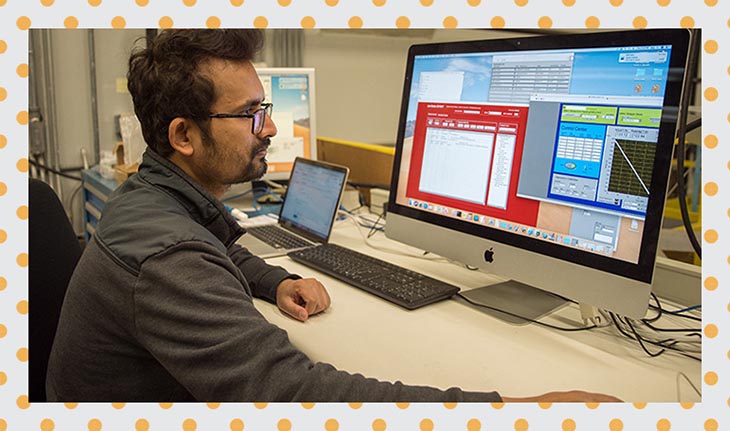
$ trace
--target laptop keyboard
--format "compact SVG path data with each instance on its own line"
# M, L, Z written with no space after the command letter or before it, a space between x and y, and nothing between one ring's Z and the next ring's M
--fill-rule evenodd
M278 249L293 249L311 246L311 243L299 237L284 230L276 225L272 224L252 227L246 229L248 233Z
M287 253L290 258L298 262L332 276L351 285L366 291L407 309L415 309L451 297L461 289L441 281L407 269L335 244L329 243Z

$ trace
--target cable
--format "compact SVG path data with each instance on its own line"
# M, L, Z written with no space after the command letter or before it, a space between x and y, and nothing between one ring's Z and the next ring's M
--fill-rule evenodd
M655 327L649 322L642 319L641 322L648 327L653 330L659 332L679 332L696 333L700 333L702 329L688 328L690 329L674 328L659 328Z
M225 202L242 197L243 197L255 191L261 191L264 189L253 189L253 188L244 192L233 195L232 195L221 200L221 202Z
M668 310L664 310L664 312L680 317L701 321L701 318L696 318L698 317L682 314L688 312L697 310L701 310L702 306L700 305L696 305L678 310L674 310L670 311Z
M363 183L348 181L347 185L357 190L358 194L358 200L361 206L367 206L365 197L362 188L369 189L379 189L389 191L389 186L380 184L372 183ZM370 202L372 205L372 194L371 196Z
M686 374L682 372L678 372L677 375L677 399L681 399L679 392L679 389L680 377L684 377L684 378L689 384L698 396L702 397L701 396L701 392L689 378Z
M383 218L383 214L380 214L373 224L367 236L369 238L371 238L376 232L380 231L384 231L384 226L378 226L379 221Z
M689 94L693 80L685 77L682 93L685 96L682 98L678 121L679 127L677 133L678 137L677 150L677 182L678 202L684 226L691 244L695 252L701 261L701 246L694 232L689 216L686 199L686 185L684 177L684 164L685 158L684 154L686 133L688 128L687 120L689 105ZM698 51L696 41L700 36L697 31L693 28L690 47L688 57L688 74L694 73L697 68L698 62ZM700 198L695 195L694 199Z
M649 356L654 357L661 355L667 350L671 350L676 352L681 355L697 361L701 361L701 358L690 354L683 349L675 347L676 344L684 342L672 339L668 339L657 341L650 340L641 337L631 324L631 323L620 318L620 316L618 319L614 313L608 312L609 315L613 321L615 326L621 334L630 339L639 342L642 348ZM650 352L645 346L644 342L662 348L662 351L655 353ZM625 331L619 323L619 321L629 326L634 334L634 336L632 336Z
M38 167L38 164L44 165L44 158L43 154L34 154L30 156L33 158L29 160L33 168L30 172L31 177L38 178L44 182L49 183L48 172Z
M389 185L386 185L374 183L366 183L347 181L347 184L355 188L375 188L379 189L388 190L390 189Z
M372 220L365 217L361 214L355 214L353 211L342 208L340 211L340 216L342 217L351 219L357 226L369 229L367 236L368 239L373 236L369 232L373 230L380 231L384 231L384 226L378 226L377 224L380 219ZM343 218L338 218L338 220L343 220ZM362 237L364 235L360 232Z
M698 118L687 124L685 129L685 133L687 133L701 127L702 122L702 118Z
M568 332L573 332L590 330L598 328L598 326L594 325L587 327L572 328L560 327L549 324L532 319L527 318L505 310L501 309L477 302L472 300L460 293L455 294L464 300L469 303L476 306L485 308L502 313L521 319L528 322L535 323L539 325L558 330Z
M695 321L700 322L703 320L699 317L692 316L683 314L676 314L672 312L665 312L668 314L678 317Z
M635 336L637 340L642 348L648 355L652 357L656 357L662 354L667 350L663 348L658 352L653 353L648 350L644 344L643 341L642 337L640 337L636 331L631 323L627 320L625 323L627 324Z
M653 298L656 303L656 307L650 307L653 308L657 311L657 315L655 317L642 319L644 323L650 322L654 322L660 319L663 313L663 310L658 298L652 291L650 294L651 298Z
M377 226L378 221L379 223L380 218L375 220L371 220L365 217L361 214L356 214L355 211L362 207L358 207L351 210L346 209L342 206L340 206L338 218L337 220L343 220L346 218L353 218L356 223L360 226L371 230L380 231L384 231L384 226ZM369 239L372 235L371 236L369 232L368 237Z
M346 216L353 221L358 229L358 232L361 236L365 244L371 248L392 254L401 255L423 259L430 261L448 261L447 259L439 256L435 258L431 258L426 256L426 254L421 254L409 253L403 250L397 250L386 247L379 246L371 243L370 238L366 236L361 229L362 225L359 223L358 216L353 215L343 211Z
M81 177L78 177L71 175L65 173L46 166L39 163L33 160L29 160L29 163L35 167L44 170L44 171L53 173L65 178L71 179L79 181L83 181Z
M680 317L697 321L701 321L701 319L693 316L689 316L680 314L675 314L678 312L669 312L664 310L657 296L652 292L651 296L654 300L656 302L656 306L651 307L657 310L658 314L655 318L651 319L642 319L642 321L650 327L652 326L647 323L652 323L657 320L661 317L663 313L668 313ZM657 330L662 330L660 329L654 329Z
M698 317L684 314L678 313L671 311L664 310L663 309L662 314L668 314L675 317L692 320L701 322L701 317ZM658 319L642 319L647 321L650 323L652 323ZM657 309L654 305L650 307L656 310Z
M79 191L81 191L83 185L79 184L72 192L68 201L68 204L70 216L69 218L73 227L74 227L77 214L74 210L74 202ZM78 236L80 235L76 234L78 238ZM82 205L83 207L83 202Z
M680 339L673 338L660 340L656 342L662 345L670 341L675 342L692 344L701 342L701 335L700 330L693 329L667 328L659 328L655 327L649 323L648 319L643 319L638 321L644 326L654 332L650 335L654 335L653 333L669 332L682 333L681 335L688 338ZM648 339L646 334L643 339ZM689 338L694 338L694 340L689 340ZM634 328L638 331L639 327ZM618 320L624 321L621 318Z

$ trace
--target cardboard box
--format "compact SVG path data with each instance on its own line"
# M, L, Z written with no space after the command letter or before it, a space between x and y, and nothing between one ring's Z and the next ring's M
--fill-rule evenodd
M117 142L114 147L113 152L115 154L117 163L115 166L114 171L115 180L120 184L125 181L128 177L132 175L138 171L139 163L125 164L125 150L123 142Z
M119 185L122 183L129 177L137 172L139 166L138 162L130 166L122 164L123 165L116 165L114 171L115 175L115 179Z
M349 141L317 136L317 159L347 166L350 170L348 182L373 185L389 188L390 184L395 150L393 146L387 146ZM371 205L370 187L362 187L361 190L366 204Z

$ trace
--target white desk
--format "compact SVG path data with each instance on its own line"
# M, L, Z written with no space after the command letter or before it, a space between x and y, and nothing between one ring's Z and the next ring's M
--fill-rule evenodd
M549 329L533 324L522 326L509 325L454 299L409 311L294 262L285 256L268 260L304 277L315 276L327 287L332 300L330 309L302 323L285 316L273 305L257 300L256 305L268 320L286 330L294 344L316 361L328 362L341 369L380 379L445 388L457 386L467 390L497 390L505 396L529 396L555 390L580 389L611 394L629 402L695 402L701 399L679 373L683 373L701 389L701 362L668 352L657 358L648 357L636 342L617 335L615 328L570 333ZM455 284L464 290L493 283L499 280L479 271L471 271L443 260L434 261L378 250L366 245L352 221L339 221L333 230L332 241ZM574 326L581 320L577 306L571 305L543 321L557 325ZM394 250L417 253L414 249L388 239L378 232L369 242ZM648 346L653 352L659 349L655 346Z

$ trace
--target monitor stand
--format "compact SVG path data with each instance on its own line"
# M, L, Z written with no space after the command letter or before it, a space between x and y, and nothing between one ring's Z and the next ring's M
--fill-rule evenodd
M495 308L495 310L470 304L474 308L508 323L519 325L530 324L528 321L496 310L503 310L533 320L537 320L567 305L568 301L556 295L513 280L464 291L459 294L476 303Z

